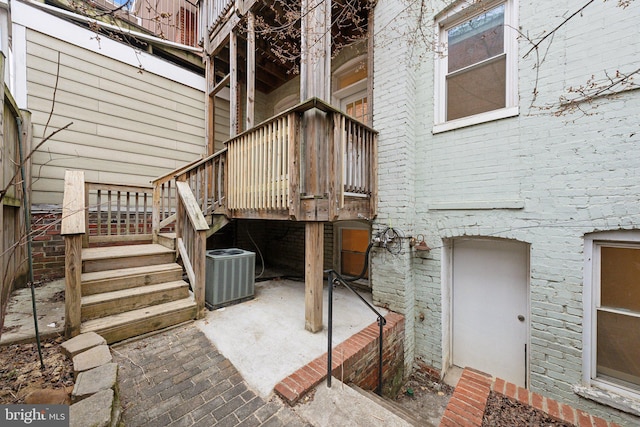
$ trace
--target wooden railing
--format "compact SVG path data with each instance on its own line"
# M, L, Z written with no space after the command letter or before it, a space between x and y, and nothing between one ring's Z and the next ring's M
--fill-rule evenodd
M175 180L187 182L205 216L217 212L234 216L269 217L269 213L285 214L294 219L299 213L301 198L330 197L330 207L337 212L345 206L345 198L368 198L370 203L368 214L373 217L375 210L377 147L377 132L320 100L314 97L240 134L226 142L226 149L183 168L180 172L155 181L153 187L163 195L167 190L158 187L175 175ZM305 113L312 110L322 111L322 127L327 130L317 151L313 154L304 152L302 130ZM325 181L316 187L326 189L324 194L301 194L302 182L311 180L304 168L306 158L313 155L318 155L325 159L316 175ZM169 206L168 202L160 207L163 218L168 214L162 206ZM163 200L163 196L154 194L154 207L156 198ZM160 227L164 224L160 218Z
M313 98L296 106L226 142L228 153L227 209L244 211L249 210L263 211L278 210L289 210L292 217L296 217L300 194L300 181L310 179L304 168L306 156L319 155L328 160L316 174L326 180L318 187L328 189L331 198L337 198L337 209L344 208L345 196L371 198L371 209L375 210L377 147L377 132L320 100ZM317 153L306 153L302 148L302 128L305 111L318 110L324 112L328 132ZM307 194L307 198L325 195Z
M295 110L274 118L234 138L227 142L228 156L229 160L227 209L234 210L288 210L295 190L299 175L298 150L299 150L297 133L300 117Z
M200 35L202 38L206 37L213 28L220 23L225 15L234 4L236 0L202 0L197 4L199 4L201 20L200 26L201 28Z
M147 241L152 239L152 187L94 183L95 182L86 182L84 186L85 194L84 198L89 207L85 211L85 220L88 230L85 234L83 243L86 248L92 243Z
M197 305L197 318L202 318L204 314L205 280L206 232L209 227L198 205L197 200L186 182L177 180L176 185L178 197L177 212L177 226L176 230L177 242L177 247L194 294Z
M212 155L193 164L188 168L183 169L180 173L176 174L176 181L185 181L189 186L194 195L203 214L206 216L211 214L223 207L225 202L225 171L227 156L227 149L224 149Z

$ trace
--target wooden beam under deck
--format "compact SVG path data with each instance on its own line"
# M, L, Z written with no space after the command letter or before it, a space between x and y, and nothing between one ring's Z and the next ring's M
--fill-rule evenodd
M351 197L347 195L345 199L344 207L338 210L337 214L330 212L330 201L326 198L304 198L300 199L298 208L295 216L291 215L290 210L285 209L277 210L230 210L226 215L232 219L251 219L274 220L291 220L309 222L330 222L348 220L355 220L372 217L369 197Z

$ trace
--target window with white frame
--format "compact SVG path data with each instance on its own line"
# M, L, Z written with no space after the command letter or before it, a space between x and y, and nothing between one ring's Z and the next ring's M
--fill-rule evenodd
M472 1L465 0L447 9L436 17L436 35L439 47L436 59L435 86L435 121L434 132L442 131L511 116L518 114L517 95L517 1Z
M631 232L610 232L587 238L585 250L587 266L586 271L591 274L585 278L585 308L588 312L585 323L585 379L591 385L596 385L622 392L640 393L640 234Z
M348 115L365 124L370 124L370 118L367 88L367 82L368 72L366 55L362 55L351 60L336 70L333 74L333 95L334 103L339 105L340 109Z

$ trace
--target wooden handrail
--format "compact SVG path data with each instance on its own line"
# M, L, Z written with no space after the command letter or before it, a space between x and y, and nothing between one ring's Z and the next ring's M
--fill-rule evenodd
M195 197L188 184L183 181L177 181L177 218L176 222L177 246L194 293L194 297L197 305L197 318L202 318L204 314L205 281L206 241L206 232L209 227L202 213Z
M186 210L187 215L194 229L197 231L207 230L209 227L200 209L196 199L187 183L179 180L176 184L180 198Z
M190 169L196 164L203 160L203 156L201 156L193 160L186 164L179 167L175 169L152 180L151 182L153 186L169 181L173 179L178 175L182 174L186 170Z

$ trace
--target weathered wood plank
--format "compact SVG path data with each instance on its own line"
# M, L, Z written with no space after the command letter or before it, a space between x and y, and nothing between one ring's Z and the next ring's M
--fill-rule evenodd
M142 287L131 288L86 296L82 297L81 304L81 313L82 321L103 317L164 303L189 297L189 291L188 284L180 279L176 281L167 282L149 285Z
M178 181L176 185L179 194L185 207L186 212L189 219L195 230L200 231L209 229L208 225L191 190L186 182Z
M85 215L85 202L84 198L85 194L84 172L80 171L66 171L65 175L62 218L61 231L61 235L65 235L84 234L86 230Z
M192 298L186 298L180 300L144 308L88 321L83 323L81 329L81 333L92 331L97 333L104 337L108 343L112 343L148 332L161 329L170 326L195 318L196 312L196 305Z
M248 12L247 17L247 33L246 56L247 66L246 79L247 83L246 92L246 107L247 111L246 116L246 129L252 129L255 123L255 82L256 76L255 72L256 68L255 55L256 42L255 25L255 17L252 12Z
M323 277L323 263L317 261L323 259L324 251L324 225L320 222L311 222L305 224L305 329L314 333L322 330Z
M138 267L128 268L121 268L113 270L83 273L81 277L82 283L82 296L115 291L167 282L180 280L182 277L182 269L177 263L170 263L166 264L148 265Z
M65 236L65 336L68 338L74 337L80 333L81 321L81 285L82 263L82 234L69 234Z

